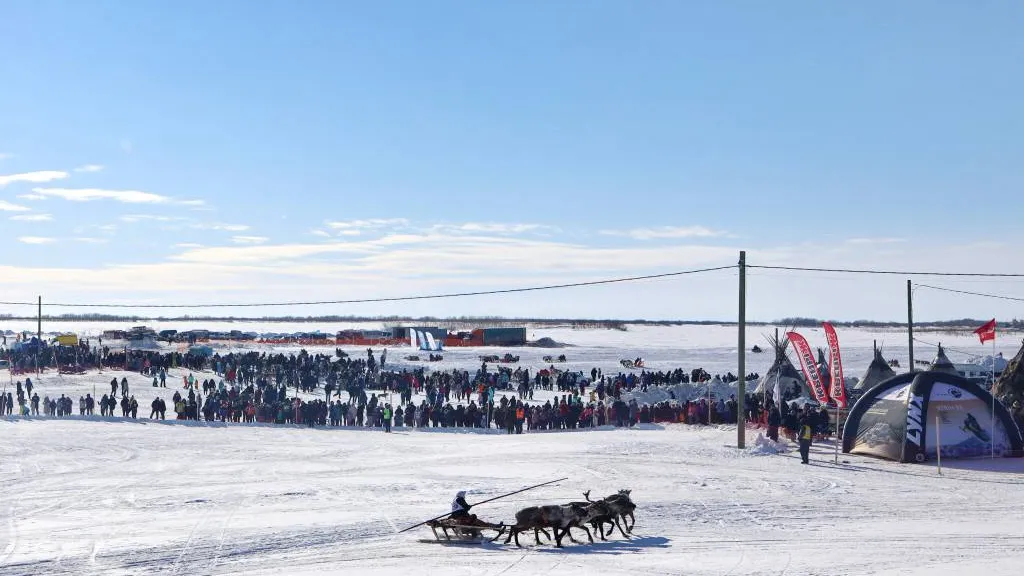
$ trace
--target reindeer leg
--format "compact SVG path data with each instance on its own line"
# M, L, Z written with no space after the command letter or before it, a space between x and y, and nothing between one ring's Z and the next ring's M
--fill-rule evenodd
M631 522L627 529L628 532L632 533L632 530L635 525L635 517L633 513L629 511L628 516ZM624 523L625 521L626 515L624 515Z
M571 531L572 526L567 526L564 530L566 536L567 534L570 540L570 541L574 543L579 544L580 542L578 541L572 536Z
M561 544L562 539L565 535L564 533L560 536L559 536L557 527L553 527L553 532L555 540L555 546L561 548L562 546L562 542Z
M584 525L580 525L579 528L583 529L587 535L588 537L589 543L593 544L595 542L589 529Z
M619 518L615 517L614 521L616 526L625 538L630 538L630 537L623 529L619 522Z

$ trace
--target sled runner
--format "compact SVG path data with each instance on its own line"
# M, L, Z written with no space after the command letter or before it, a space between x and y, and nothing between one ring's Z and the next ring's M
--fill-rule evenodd
M459 543L476 544L493 541L500 537L504 534L506 527L504 523L498 524L493 524L478 520L470 524L459 523L464 520L454 520L450 518L427 521L426 525L430 527L435 537L435 541L445 543ZM492 538L486 538L482 535L484 531L494 531L498 533Z

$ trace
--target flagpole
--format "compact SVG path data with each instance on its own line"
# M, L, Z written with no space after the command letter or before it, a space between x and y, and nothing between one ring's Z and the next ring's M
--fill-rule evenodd
M991 382L990 393L992 399L992 415L991 426L992 430L991 437L991 456L994 460L994 451L996 439L996 426L995 407L996 399L994 394L995 390L995 380L994 371L996 356L995 337L993 337L992 342Z

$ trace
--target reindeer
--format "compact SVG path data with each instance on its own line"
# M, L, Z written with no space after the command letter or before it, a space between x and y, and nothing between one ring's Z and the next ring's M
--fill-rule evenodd
M590 510L591 516L590 524L593 529L596 530L602 540L606 540L606 535L604 529L604 524L608 524L612 525L607 534L609 535L613 532L615 523L615 516L611 509L604 500L594 501L590 500L590 490L583 493L586 500L585 502L574 502L570 504L585 506Z
M611 521L605 521L601 523L613 523L620 531L624 537L629 538L628 532L632 533L632 529L635 524L635 518L633 514L636 506L632 501L630 497L631 490L627 489L623 489L616 493L596 502L604 502L610 511ZM585 495L588 502L595 503L589 499L589 490ZM625 531L619 522L620 518L626 526Z
M525 508L516 513L516 523L511 526L505 542L507 544L514 538L517 546L521 546L518 537L519 533L532 529L534 530L536 543L540 545L539 532L545 532L546 527L552 529L556 547L562 547L561 541L567 534L572 542L577 542L569 532L572 527L580 528L586 531L589 539L593 542L590 531L583 525L591 521L590 505L582 506L575 503L563 505L555 505L537 506Z

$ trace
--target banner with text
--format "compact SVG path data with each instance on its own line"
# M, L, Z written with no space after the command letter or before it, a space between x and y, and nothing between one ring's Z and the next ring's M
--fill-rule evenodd
M818 402L822 404L827 404L829 400L828 392L825 387L822 381L811 349L805 338L801 335L795 332L788 332L787 336L794 347L799 359L802 370L808 386Z
M830 352L831 384L830 396L836 403L839 408L846 408L847 403L846 398L841 356L837 333L834 328L830 323L826 322L823 325Z

